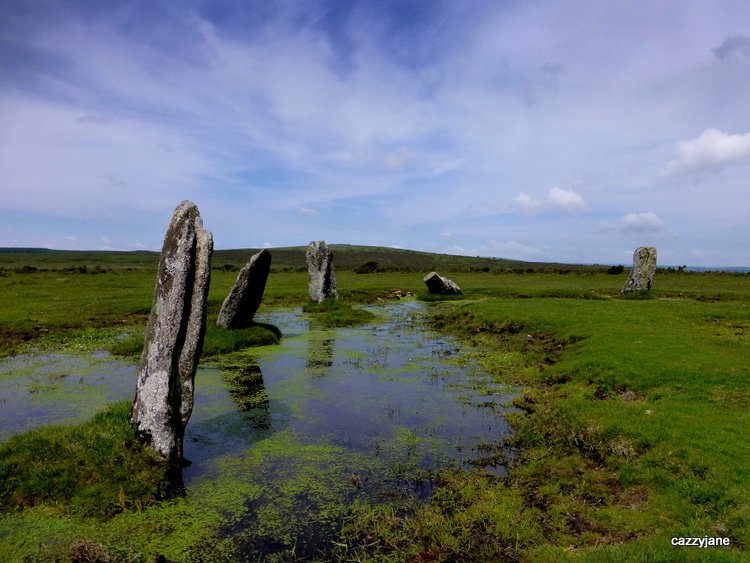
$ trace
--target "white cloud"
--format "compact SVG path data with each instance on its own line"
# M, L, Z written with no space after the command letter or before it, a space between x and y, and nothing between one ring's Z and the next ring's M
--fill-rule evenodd
M578 213L587 209L587 206L582 196L572 190L565 190L558 187L553 187L548 194L547 200L554 208L563 213L568 214Z
M515 202L520 209L527 213L532 213L538 210L542 204L542 203L534 199L527 194L522 192L515 198Z
M726 133L717 129L711 128L705 130L695 139L679 141L676 146L677 158L668 163L661 175L668 175L686 171L690 171L719 169L728 164L750 158L750 133L738 134Z
M320 212L314 209L305 207L303 207L298 210L301 214L309 216L314 217L320 216Z
M663 229L664 224L654 212L645 212L643 213L630 213L625 215L622 220L622 229L626 231L649 232L654 232Z

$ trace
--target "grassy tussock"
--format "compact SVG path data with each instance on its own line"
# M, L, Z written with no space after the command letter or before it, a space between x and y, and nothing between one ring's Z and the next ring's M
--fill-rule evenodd
M354 308L350 305L334 298L329 298L320 303L310 302L303 306L303 311L313 315L316 323L325 327L336 327L351 326L366 323L374 319L375 315L368 311L363 309Z
M140 444L129 421L130 405L127 401L113 405L95 416L91 421L78 426L52 426L13 437L0 445L0 506L3 510L47 506L54 514L107 518L124 511L142 509L168 496L167 466L147 448Z

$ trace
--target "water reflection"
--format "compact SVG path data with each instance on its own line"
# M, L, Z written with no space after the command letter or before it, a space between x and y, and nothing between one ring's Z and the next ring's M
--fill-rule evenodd
M267 391L264 384L262 370L253 360L248 360L246 364L229 368L222 371L222 376L227 385L228 391L240 411L244 413L251 427L257 430L265 430L271 428L270 403Z
M307 346L306 369L313 378L321 378L327 375L332 367L336 341L336 330L316 330L312 324L309 328L309 336Z

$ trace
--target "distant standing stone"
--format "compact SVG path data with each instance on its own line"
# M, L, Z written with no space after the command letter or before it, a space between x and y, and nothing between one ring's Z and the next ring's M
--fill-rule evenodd
M336 280L333 263L333 256L331 252L324 241L314 241L309 244L306 253L306 258L309 275L309 295L311 300L319 303L330 297L337 298L337 293Z
M213 246L212 234L204 229L197 206L190 201L183 201L175 211L165 237L158 269L155 292L142 355L131 414L131 419L142 439L148 443L160 454L172 462L182 460L184 430L193 409L194 379L204 339L206 322L206 304L210 280L210 269Z
M640 247L635 250L633 258L633 266L628 279L621 292L638 291L646 291L651 289L654 274L656 270L657 256L657 252L655 247Z
M217 325L227 328L235 328L245 325L252 320L260 305L270 270L271 260L271 254L266 248L252 256L249 261L240 271L235 283L223 304L217 320Z
M456 294L462 294L462 291L458 285L449 279L442 276L433 271L423 279L424 283L427 285L429 293L434 294L441 294L445 295Z

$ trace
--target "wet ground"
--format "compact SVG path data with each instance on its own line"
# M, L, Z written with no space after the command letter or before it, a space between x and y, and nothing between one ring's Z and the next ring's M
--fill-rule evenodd
M495 383L475 366L456 341L427 330L424 320L425 305L413 300L369 308L377 317L373 323L353 328L324 329L316 326L314 317L295 309L281 309L259 315L257 321L276 325L284 336L280 345L251 349L224 358L220 367L201 367L196 377L195 407L185 435L185 457L192 463L182 472L188 496L209 486L243 496L243 510L227 519L221 533L235 538L239 556L293 549L299 554L313 553L339 528L347 507L355 502L377 503L395 499L426 498L432 493L434 472L447 466L481 466L495 474L503 472L501 443L509 431L502 415L513 390ZM135 364L102 354L93 356L56 355L11 357L0 362L0 441L13 434L56 422L85 420L108 402L132 397L136 374Z

